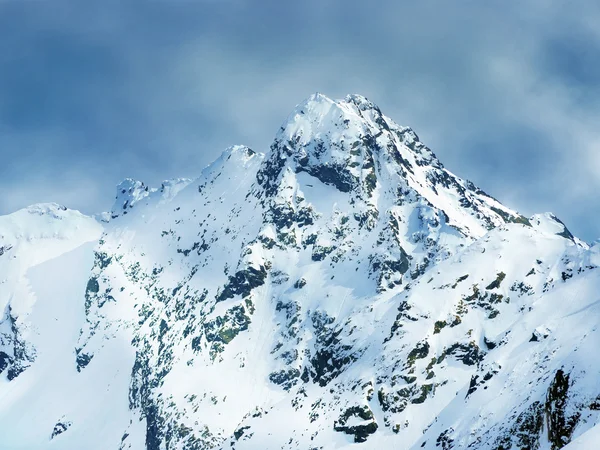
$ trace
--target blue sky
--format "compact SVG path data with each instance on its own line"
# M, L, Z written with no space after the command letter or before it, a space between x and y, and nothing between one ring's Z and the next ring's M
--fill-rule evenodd
M589 241L600 237L600 4L592 1L378 1L374 2L311 0L301 2L225 0L125 2L0 1L0 215L36 202L55 201L91 214L111 207L117 182L128 176L156 185L165 178L196 176L230 144L244 144L265 152L279 126L296 104L317 90L335 99L354 92L367 96L399 124L411 126L451 171L472 181L509 206L527 215L552 210L579 236Z

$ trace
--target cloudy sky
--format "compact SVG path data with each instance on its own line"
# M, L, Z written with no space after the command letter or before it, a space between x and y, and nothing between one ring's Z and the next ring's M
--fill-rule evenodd
M440 1L224 0L124 2L2 1L0 8L0 215L35 202L55 201L91 214L111 207L117 182L129 176L154 185L167 178L196 175L230 144L245 144L264 152L281 123L296 104L317 90L335 99L351 93L364 94L399 124L411 126L449 169L481 186L484 190L525 215L552 210L579 236L589 241L600 237L600 3L593 1Z

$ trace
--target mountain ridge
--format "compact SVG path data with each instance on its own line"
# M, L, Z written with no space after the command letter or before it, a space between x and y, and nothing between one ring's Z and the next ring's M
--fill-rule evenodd
M410 128L398 126L365 97L354 95L335 101L317 93L298 105L279 129L269 150L262 154L242 145L230 147L196 179L171 179L155 189L130 178L119 184L112 212L92 219L57 205L40 205L14 213L25 223L16 227L14 215L0 217L0 268L7 274L0 288L0 375L0 395L7 403L0 411L0 430L12 448L93 448L102 431L108 449L282 448L341 448L360 444L388 448L561 448L597 423L592 362L581 360L569 348L591 349L597 336L593 314L580 319L579 312L595 310L594 290L600 285L600 251L575 238L561 221L549 213L525 218L445 168ZM71 384L86 394L84 407L69 390ZM536 388L526 393L517 385L535 382ZM71 332L59 333L48 315ZM102 386L107 396L96 394L92 386ZM35 433L25 431L35 416ZM31 237L37 232L46 238L41 243Z

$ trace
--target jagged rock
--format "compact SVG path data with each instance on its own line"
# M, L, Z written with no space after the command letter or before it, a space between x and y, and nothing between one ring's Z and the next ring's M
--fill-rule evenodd
M345 410L335 422L334 427L335 431L342 432L354 436L354 442L359 443L365 442L369 436L377 431L378 426L374 419L372 411L366 406L355 406ZM353 425L348 424L351 418L357 418L363 421L364 423Z

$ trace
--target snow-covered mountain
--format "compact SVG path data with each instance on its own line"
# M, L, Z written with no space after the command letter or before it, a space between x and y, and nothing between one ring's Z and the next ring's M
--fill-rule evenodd
M365 98L354 94L336 102L318 93L297 106L281 127L268 151L261 154L241 145L229 148L197 178L169 180L156 189L129 178L119 185L112 213L89 217L55 204L36 205L0 218L0 449L341 449L582 449L597 441L600 410L600 364L594 356L600 345L600 245L590 246L574 237L552 213L523 217L446 169L410 128L398 126Z

